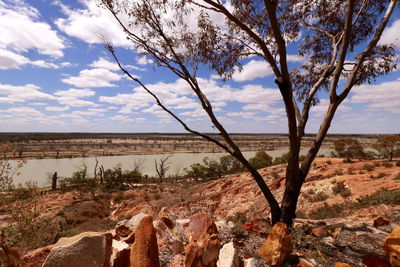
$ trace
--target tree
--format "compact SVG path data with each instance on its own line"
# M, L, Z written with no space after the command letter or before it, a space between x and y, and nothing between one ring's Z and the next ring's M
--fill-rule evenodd
M345 162L351 162L352 157L353 158L357 158L359 159L364 158L365 153L364 152L363 148L359 141L357 139L349 138L340 138L342 139L335 140L334 143L334 148L337 157L345 158Z
M257 151L254 157L249 159L249 163L255 168L258 169L267 167L272 165L272 157L269 155L264 151Z
M169 169L170 168L168 160L172 157L171 156L167 156L162 158L161 158L157 161L155 158L155 164L156 172L161 183L162 182L165 177L166 173Z
M301 188L325 137L338 107L349 94L354 85L359 85L365 82L373 82L376 78L389 72L396 67L393 45L377 45L398 1L367 1L348 0L324 1L294 0L234 1L224 2L217 0L189 0L185 1L157 0L124 1L108 0L101 0L102 5L108 9L124 30L134 49L144 55L151 57L155 64L168 69L186 82L211 120L212 126L222 138L222 141L192 128L175 112L163 103L154 91L127 70L117 56L111 40L103 35L103 41L123 72L133 81L137 83L154 98L157 105L179 122L186 131L199 136L217 145L234 157L250 172L269 204L273 223L281 221L291 226L293 221ZM250 56L255 56L266 61L275 76L275 82L282 97L287 117L289 147L284 196L280 205L262 177L243 155L238 146L218 119L209 100L199 82L197 75L199 68L206 66L225 79L231 78L232 74ZM318 95L326 91L329 96L327 110L312 144L300 166L299 155L302 141L310 114L310 108L319 103ZM288 48L292 43L298 50L298 54L308 59L299 67L290 69L288 63ZM225 17L224 25L217 25L211 18L210 13ZM189 22L192 17L197 17L197 28L195 31Z
M398 135L388 135L380 137L373 146L378 152L380 157L388 159L390 161L392 161L393 157L397 157L400 156L400 134Z

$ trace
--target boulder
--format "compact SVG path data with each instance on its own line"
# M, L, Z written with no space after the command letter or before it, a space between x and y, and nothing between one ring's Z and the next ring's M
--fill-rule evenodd
M216 266L218 259L219 254L219 250L221 246L218 237L218 231L216 225L208 215L204 213L200 213L191 217L190 220L188 229L190 234L190 240L188 245L185 250L185 267L197 267Z
M381 216L377 217L374 221L373 226L376 227L390 225L390 220L385 216Z
M158 267L160 266L156 233L156 231L153 225L153 219L149 216L144 216L140 221L136 228L135 233L135 241L131 247L131 252L130 257L131 267Z
M69 238L61 238L50 252L42 267L83 267L81 266L90 267L110 267L110 259L112 251L112 235L109 233L85 232Z
M390 266L387 261L383 258L379 256L370 254L368 254L363 256L362 263L366 265L366 267L390 267Z
M112 245L112 246L111 267L123 267L130 266L130 246L126 243L121 241L115 240L113 240Z
M128 243L133 243L134 241L134 233L137 226L143 217L149 216L145 213L142 212L134 216L129 220L123 220L117 223L115 227L115 231L118 237L117 239L119 239Z
M304 258L300 258L298 263L297 263L296 267L312 267L315 265L305 259Z
M217 267L239 267L240 265L240 261L239 259L237 250L232 242L225 244L221 249L219 253L219 257L217 263Z
M388 236L384 241L384 253L388 259L390 264L393 266L400 266L400 226L397 226Z
M281 266L285 259L292 251L292 241L288 230L287 225L281 222L277 222L272 228L266 240L263 244L260 249L259 254L266 262L272 266Z

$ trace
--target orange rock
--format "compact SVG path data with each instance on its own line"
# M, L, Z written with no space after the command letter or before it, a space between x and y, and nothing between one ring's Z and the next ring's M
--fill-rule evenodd
M218 237L218 231L216 225L208 215L200 213L193 216L190 219L189 225L190 241L188 245L185 250L185 267L204 267L215 266L218 260L219 254L219 250L221 246Z
M273 266L281 266L286 257L292 252L292 243L289 231L288 230L287 225L281 222L277 222L273 227L266 240L263 244L260 249L259 254L267 263Z
M334 266L337 267L352 267L352 266L346 263L338 262L337 264L336 262Z
M326 229L322 227L315 227L311 229L311 233L315 236L318 237L325 237L329 235L329 231Z
M303 258L300 258L298 264L297 263L296 267L313 267L313 265L309 262Z
M387 261L383 258L376 255L369 254L363 256L362 263L366 265L368 267L390 267L390 266Z
M393 266L400 266L400 226L397 226L392 232L384 241L384 252L389 261L389 263Z
M154 228L152 218L149 216L145 216L147 217L142 218L136 228L135 233L135 241L131 247L131 252L130 257L131 267L159 267L160 265L158 251L156 232Z
M381 216L377 217L374 221L373 226L376 227L381 226L390 225L390 223L389 219L385 216Z

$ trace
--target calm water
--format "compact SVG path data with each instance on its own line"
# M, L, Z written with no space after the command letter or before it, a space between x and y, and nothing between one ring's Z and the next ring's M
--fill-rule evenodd
M142 173L151 176L156 176L155 165L154 161L164 157L171 156L168 161L170 168L166 175L182 174L184 168L189 167L192 163L202 162L204 157L217 160L222 156L226 155L226 153L176 153L174 154L150 155L139 155L117 156L97 157L100 166L103 165L105 169L114 167L119 165L123 170L132 169L134 164L135 160L143 159L144 161L142 169ZM56 171L60 177L70 177L74 171L82 169L83 165L87 166L88 176L93 176L95 160L92 156L87 158L39 159L28 160L26 164L20 169L20 175L13 178L16 185L29 181L33 181L37 182L39 186L48 186L50 183L49 177ZM287 152L287 150L275 150L266 152L274 158ZM246 158L253 157L256 153L254 152L242 152ZM321 149L319 154L330 155L330 149ZM305 149L302 153L303 155L306 151Z

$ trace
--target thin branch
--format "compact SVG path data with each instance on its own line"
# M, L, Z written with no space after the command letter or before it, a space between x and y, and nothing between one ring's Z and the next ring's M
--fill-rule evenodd
M217 140L205 134L199 132L192 129L178 117L169 109L164 105L162 103L158 97L149 89L137 78L132 75L129 71L122 66L119 60L115 55L115 51L111 51L109 50L121 70L132 80L137 83L148 93L154 98L158 106L160 106L163 110L169 114L183 126L183 128L189 132L202 137L203 138L209 141L214 143L225 150L229 153L232 154L233 152L228 147L221 143Z
M358 59L352 71L342 92L339 96L339 100L342 101L344 100L354 85L357 74L363 63L365 58L376 46L381 37L384 30L398 1L396 0L391 0L387 9L383 17L382 18L380 23L376 30L374 35L368 45L360 55L358 55Z

